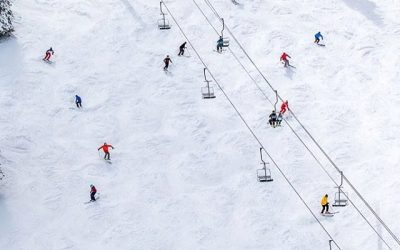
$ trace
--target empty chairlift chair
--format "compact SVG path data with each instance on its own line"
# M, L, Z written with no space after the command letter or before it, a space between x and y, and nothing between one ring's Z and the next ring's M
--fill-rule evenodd
M162 7L163 2L161 0L160 5L160 9L162 17L163 18L158 20L158 25L159 29L163 30L170 29L171 27L167 18L166 20L166 14L163 12Z
M263 165L263 168L257 170L257 180L260 182L270 182L274 180L272 179L270 169L266 168L266 164L268 164L263 159L262 152L263 148L260 148L260 151L261 163L259 163Z
M339 186L335 188L338 188L338 192L335 193L335 195L334 204L331 206L338 207L343 207L347 205L348 203L348 193L343 192L342 188L343 182L343 172L340 172L341 176L341 181Z
M202 96L203 99L211 99L216 97L214 93L214 90L212 86L211 88L209 83L212 81L206 79L206 69L205 67L203 72L205 80L205 81L207 84L206 86L201 88Z

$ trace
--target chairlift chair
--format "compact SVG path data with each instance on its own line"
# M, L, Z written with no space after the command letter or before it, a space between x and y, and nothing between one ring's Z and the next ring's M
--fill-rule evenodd
M263 165L263 168L257 170L257 180L260 182L269 182L273 181L271 174L270 169L266 168L266 164L269 164L263 160L262 153L262 149L264 148L260 148L260 151L261 163L259 163Z
M348 193L346 193L342 191L343 179L343 172L340 172L341 176L341 181L339 186L335 188L338 188L338 192L335 193L334 205L333 203L332 206L337 207L343 207L347 205L348 203Z
M223 26L221 32L221 36L223 40L223 44L222 47L229 47L230 41L228 37L224 37L223 35L224 27L225 27L224 23L224 19L222 18L221 18Z
M163 16L161 20L160 18L158 21L158 25L159 29L163 30L170 29L171 27L169 23L168 19L165 18L166 12L165 14L162 10L162 0L160 3L160 7L161 15Z
M158 20L158 26L160 30L164 30L172 28L171 27L168 20L164 18L166 17L164 16L163 15L163 19Z
M203 99L211 99L216 97L214 93L214 91L213 87L210 87L209 82L210 84L211 80L207 80L206 75L206 68L204 68L203 72L205 80L205 81L207 84L207 86L201 88L202 95Z
M338 192L335 193L335 197L334 202L332 206L337 207L342 207L347 206L348 202L347 196L348 198L348 193L343 192L340 187L339 189L338 187Z
M272 179L270 170L266 168L261 168L263 169L258 169L257 172L257 180L260 182L269 182L274 180Z
M223 37L223 43L222 47L229 47L229 45L230 41L228 37Z

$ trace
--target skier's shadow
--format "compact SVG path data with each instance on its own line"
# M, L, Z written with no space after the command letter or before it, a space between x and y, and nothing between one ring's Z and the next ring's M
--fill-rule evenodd
M295 73L293 69L291 67L287 67L286 69L285 67L285 74L288 78L292 80L293 78L294 73Z

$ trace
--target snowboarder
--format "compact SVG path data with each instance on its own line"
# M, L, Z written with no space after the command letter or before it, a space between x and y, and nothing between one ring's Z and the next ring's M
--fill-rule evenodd
M281 59L279 60L284 62L284 67L291 66L289 63L288 57L289 58L291 58L289 55L284 52L283 53L280 58Z
M94 185L92 183L90 186L91 190L90 191L90 196L91 200L89 201L96 201L95 195L97 192L97 191Z
M282 115L289 109L288 105L288 101L286 99L286 101L282 103L280 113L282 113Z
M76 95L75 98L75 102L77 107L80 108L82 107L81 101L82 103L82 101L80 96Z
M329 213L329 209L328 194L325 194L322 198L321 200L321 204L322 208L321 214L323 214L325 210L326 208L326 212L325 213L329 214L327 213Z
M101 145L98 149L98 152L101 148L103 150L105 154L104 157L105 160L110 160L109 146L110 147L113 149L115 148L113 146L108 144L105 142L102 147Z
M320 44L319 43L321 38L323 41L323 37L321 33L322 32L319 32L315 34L315 39L314 43Z
M164 65L164 70L167 71L169 66L170 61L172 64L172 61L169 56L168 54L164 60L165 66Z
M282 113L280 112L279 112L276 122L277 126L281 126L281 123L283 119Z
M43 60L48 61L49 61L51 56L54 55L54 51L53 51L52 47L46 51L46 54L44 58L43 59Z
M184 55L184 51L186 48L186 42L187 44L186 40L179 48L179 52L178 56Z
M273 110L271 114L269 116L270 120L269 118L269 124L274 127L276 126L276 122L277 116L275 110Z
M221 35L219 39L217 42L217 52L221 53L222 52L223 44L223 38Z

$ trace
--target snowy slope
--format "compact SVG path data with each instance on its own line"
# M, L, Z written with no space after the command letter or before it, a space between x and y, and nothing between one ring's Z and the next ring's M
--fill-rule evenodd
M176 25L169 31L158 31L155 20L159 17L158 2L137 0L71 1L18 1L13 6L17 18L15 38L0 42L2 120L1 125L1 164L7 176L1 185L0 208L1 227L0 249L328 249L328 238L272 164L274 183L262 184L256 182L255 171L259 166L258 145L219 90L215 100L201 100L200 89L203 85L203 67L190 47L191 57L177 57L177 48L184 40ZM323 5L315 0L296 1L244 1L237 7L229 1L212 1L262 70L306 126L376 209L396 234L400 234L399 215L395 213L400 198L396 196L400 143L395 132L400 128L398 74L400 27L396 21L400 8L392 1L330 1ZM267 126L267 116L272 108L228 51L220 55L212 51L217 35L191 1L167 1L169 7L222 86L271 154L311 208L318 214L319 200L324 193L334 194L333 184L286 125L275 130ZM386 249L351 205L333 217L320 219L343 249ZM113 145L112 164L104 162L96 150L105 141ZM278 62L282 50L290 54L297 69L287 72ZM335 173L298 125L290 120L331 174ZM101 197L97 203L87 204L90 183L95 184ZM312 46L313 34L319 30L325 35L326 48ZM42 53L51 46L55 51L54 64L46 64L41 61ZM166 54L172 55L171 75L162 72L162 60ZM248 68L272 100L274 95L247 61ZM204 2L197 0L215 26L220 28L220 24ZM84 109L78 111L72 102L75 94L82 96ZM245 61L237 45L232 42L231 48ZM392 248L397 249L395 243L385 236ZM363 208L371 222L376 222ZM362 204L351 194L357 204Z

